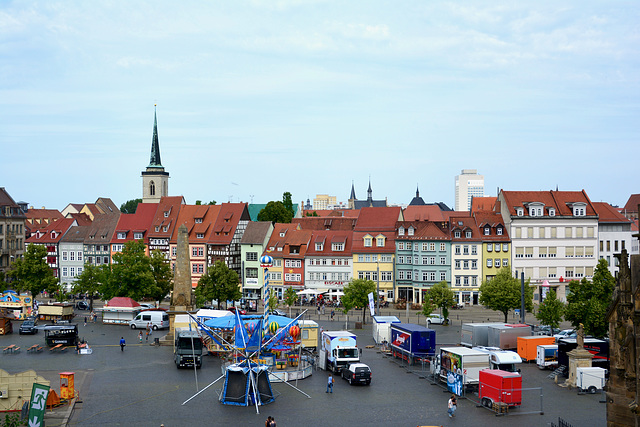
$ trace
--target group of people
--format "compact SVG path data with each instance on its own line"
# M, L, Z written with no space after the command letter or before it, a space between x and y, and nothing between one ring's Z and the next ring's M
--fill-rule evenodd
M270 416L269 415L265 423L265 427L276 427L276 422L274 417Z

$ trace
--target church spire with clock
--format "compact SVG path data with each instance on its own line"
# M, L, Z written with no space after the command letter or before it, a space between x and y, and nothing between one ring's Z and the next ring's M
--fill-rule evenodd
M158 203L162 197L168 195L168 185L169 173L165 171L161 163L160 151L159 147L157 125L157 115L155 105L154 108L154 123L151 149L150 162L145 171L142 172L143 186L143 192L142 203Z

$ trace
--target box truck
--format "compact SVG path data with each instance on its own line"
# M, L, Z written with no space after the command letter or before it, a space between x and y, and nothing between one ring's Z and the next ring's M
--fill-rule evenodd
M529 362L537 359L538 351L537 347L541 345L550 345L555 344L555 339L551 336L517 336L517 351L521 358L525 361Z
M584 348L594 355L592 362L593 367L599 367L609 370L609 340L590 338L584 338ZM576 338L563 338L558 341L558 365L567 367L563 373L564 377L569 377L568 367L569 366L567 353L578 347Z
M554 369L558 364L558 344L549 344L545 345L537 345L537 356L536 361L538 368L543 369L550 368Z
M389 343L391 339L390 330L391 324L396 323L401 323L397 316L372 316L373 320L373 339L376 344L381 344L385 342Z
M511 372L493 369L487 369L479 372L479 380L480 384L479 391L479 397L483 406L491 408L495 405L493 403L504 404L511 407L522 405L522 377L518 374Z
M520 371L519 365L522 363L522 359L516 352L508 350L504 350L494 347L472 347L476 350L485 352L489 354L490 365L490 369L519 373Z
M360 351L357 345L357 338L355 334L344 330L342 331L322 331L321 344L319 355L319 366L321 369L328 370L339 373L343 367L349 363L355 362L359 362L360 358Z
M490 368L489 354L484 352L465 347L442 347L435 361L431 366L431 372L443 382L446 382L449 390L454 393L460 395L462 392L463 387L476 385L479 384L479 371Z
M496 347L507 350L514 349L512 350L517 350L517 337L522 336L532 336L531 327L528 325L510 325L507 324L503 325L494 325L489 327L488 334L488 347Z
M203 343L197 330L190 330L187 328L179 328L174 331L175 338L174 343L174 361L177 367L177 368L186 367L193 367L200 368L202 364Z
M481 346L488 346L488 330L490 326L499 325L505 325L505 323L467 323L462 325L461 334L461 345L468 347Z
M411 365L417 361L422 360L435 355L436 337L435 331L420 325L404 323L392 323L390 326L390 332L391 336L390 345L392 353L395 357L404 359Z

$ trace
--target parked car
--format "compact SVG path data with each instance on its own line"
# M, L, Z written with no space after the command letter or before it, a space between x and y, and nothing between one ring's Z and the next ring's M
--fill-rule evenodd
M428 326L432 324L438 324L442 325L448 323L449 319L443 318L445 317L440 314L430 314L427 318L427 324Z
M562 331L561 330L556 328L551 328L550 326L546 325L539 325L533 327L534 335L551 336L555 336L553 335L558 334Z
M364 384L368 385L371 383L372 375L371 371L368 365L361 363L355 363L355 362L346 365L341 371L341 376L348 381L350 385L357 384Z
M156 309L155 304L151 303L139 303L142 309L145 310L152 309Z
M272 309L269 314L278 315L278 316L282 316L286 317L287 315L284 311L277 309Z
M235 313L236 311L237 310L240 315L246 315L246 310L245 310L241 308L233 307L228 307L228 311Z
M555 340L557 343L560 339L565 338L575 338L577 337L577 333L575 329L565 329L554 335Z
M38 333L38 329L37 329L34 321L28 319L24 321L23 322L19 328L19 333L20 335L25 334L36 334Z
M85 301L79 301L77 302L76 303L76 308L79 310L88 310L89 308L89 303L88 303Z

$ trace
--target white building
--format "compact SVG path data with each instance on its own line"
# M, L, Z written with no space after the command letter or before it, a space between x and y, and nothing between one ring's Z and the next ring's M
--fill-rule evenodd
M333 206L337 204L337 196L332 196L325 194L318 194L313 200L313 210L323 210L332 209L328 206Z
M598 214L584 191L501 191L498 197L498 201L504 221L512 241L512 260L511 269L520 276L523 271L534 287L534 303L540 303L540 295L549 289L555 289L559 300L566 301L566 284L572 280L591 279L597 262L598 246Z
M469 211L471 207L471 201L473 197L484 197L484 175L478 175L476 169L463 169L460 175L455 177L455 211Z
M353 276L352 253L352 239L353 233L349 231L313 230L311 240L305 256L305 288L316 290L342 290L349 282Z
M638 247L632 243L636 240L633 238L632 221L617 211L618 210L607 203L599 202L594 202L593 204L597 212L599 220L598 235L599 244L598 257L600 259L605 258L608 264L610 273L616 278L619 271L619 261L615 255L620 253L625 248L630 255L637 254Z
M60 282L63 290L70 292L75 284L77 276L83 272L85 262L83 250L84 246L84 241L89 232L91 226L77 226L71 227L67 233L62 237L59 243L59 250Z

